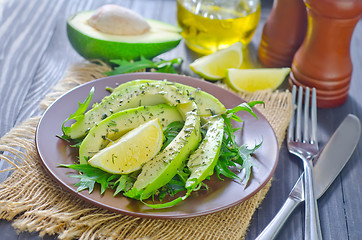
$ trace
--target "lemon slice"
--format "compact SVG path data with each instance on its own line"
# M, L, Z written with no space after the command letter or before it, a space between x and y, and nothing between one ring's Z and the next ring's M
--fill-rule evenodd
M132 130L120 138L115 142L109 145L96 154L89 160L89 164L93 166L114 174L127 174L135 171L139 169L147 162L153 158L161 149L163 141L163 133L161 125L158 119L158 117Z
M206 56L200 58L196 60L190 64L190 68L196 73L202 77L209 80L217 80L225 78L226 70L229 68L238 68L241 66L243 58L242 47L242 43L238 42L229 47Z
M226 82L229 86L238 91L243 92L253 92L259 90L264 90L269 89L273 90L279 87L283 82L286 77L290 72L290 68L261 68L259 69L228 69L226 76Z

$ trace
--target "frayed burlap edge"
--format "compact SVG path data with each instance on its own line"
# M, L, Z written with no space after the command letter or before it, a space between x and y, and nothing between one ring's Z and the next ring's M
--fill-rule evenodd
M123 215L100 209L81 200L63 191L51 178L39 164L40 160L37 153L34 140L35 130L40 116L29 119L13 129L0 139L0 151L4 151L0 158L11 163L15 170L5 182L0 185L0 219L5 219L13 222L13 226L20 231L38 231L40 236L57 234L60 239L186 239L243 239L253 214L264 198L270 187L270 182L260 191L248 200L236 206L223 211L205 216L188 219L174 220L157 220L137 218ZM283 141L286 129L291 116L291 98L289 92L279 92L263 91L263 92L239 94L246 100L261 100L266 103L265 107L257 107L269 121L275 131L279 144ZM105 76L104 72L110 70L108 66L102 63L90 63L86 62L72 66L65 77L41 103L41 108L46 108L56 99L70 89L83 83Z

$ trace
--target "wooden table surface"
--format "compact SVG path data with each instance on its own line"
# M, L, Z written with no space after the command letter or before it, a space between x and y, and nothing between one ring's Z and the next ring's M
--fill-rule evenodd
M106 3L116 3L127 7L136 11L145 17L176 24L176 0L121 0L117 1L93 0L80 0L76 1L64 0L51 1L39 0L0 0L0 110L2 116L0 122L0 137L22 121L32 116L41 114L38 106L39 102L62 77L69 66L83 60L72 48L68 41L65 28L66 19L72 14L82 10L94 9ZM362 239L362 155L362 142L360 142L354 154L339 176L324 195L318 201L322 231L325 239L348 239L353 240ZM289 192L302 171L302 162L289 155L284 142L281 148L279 163L276 170L272 186L261 206L254 215L246 239L254 239L275 215L287 197ZM349 98L345 104L336 108L318 110L318 122L320 145L324 144L347 114L352 113L362 119L362 21L359 21L353 36L351 46L351 56L354 67ZM291 216L276 239L303 239L304 227L304 205L300 205ZM262 0L262 13L259 25L251 43L248 47L251 59L256 59L256 53L260 40L263 25L271 9L272 1ZM184 58L183 70L185 74L195 76L187 66L197 55L188 50L183 42L175 49L161 56L167 59L180 56ZM0 239L12 240L17 239L40 239L37 233L23 233L17 234L9 222L2 220L0 224ZM0 174L0 182L6 178L8 174ZM43 239L55 239L55 236L47 236ZM0 161L0 169L5 167Z

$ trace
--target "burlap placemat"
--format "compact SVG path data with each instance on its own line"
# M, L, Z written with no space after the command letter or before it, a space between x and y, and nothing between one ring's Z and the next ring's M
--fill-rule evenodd
M35 130L40 117L33 117L14 128L0 140L0 149L3 153L0 158L11 163L15 169L8 179L0 185L0 219L5 219L13 222L13 226L20 231L38 231L40 236L57 234L60 239L193 239L243 239L246 233L250 221L254 212L264 198L270 187L271 181L259 192L248 200L232 208L210 215L188 219L174 220L159 220L145 219L126 216L93 206L62 190L45 171L39 162L34 140ZM268 91L240 95L247 100L261 100L265 102L265 108L261 107L258 108L270 122L276 134L278 141L282 143L291 114L291 98L289 92L272 92ZM41 103L42 108L48 107L55 99L68 90L78 85L97 78L104 77L104 72L110 70L106 64L82 63L74 66L70 69L65 77Z

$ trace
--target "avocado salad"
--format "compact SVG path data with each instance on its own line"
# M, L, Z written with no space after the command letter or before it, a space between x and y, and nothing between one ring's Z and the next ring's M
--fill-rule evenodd
M61 138L71 143L73 147L79 148L79 163L68 165L61 164L60 166L76 170L79 174L68 175L79 179L77 191L88 190L91 194L96 184L100 185L102 194L108 189L114 191L114 196L121 194L129 198L136 199L153 208L164 208L173 206L190 196L193 191L207 191L207 180L215 173L220 181L225 177L237 180L242 184L246 184L251 176L252 160L252 154L260 147L261 142L252 147L237 144L234 133L240 128L233 128L232 121L243 122L236 113L240 111L245 111L258 118L251 108L257 104L265 104L260 101L245 102L231 109L227 109L217 98L206 92L190 86L165 80L152 80L142 79L127 82L112 89L111 94L107 96L87 110L94 93L93 87L84 102L79 104L77 111L69 116L63 123L62 128L63 134ZM162 201L167 195L175 197L167 202ZM235 169L244 173L241 179Z

